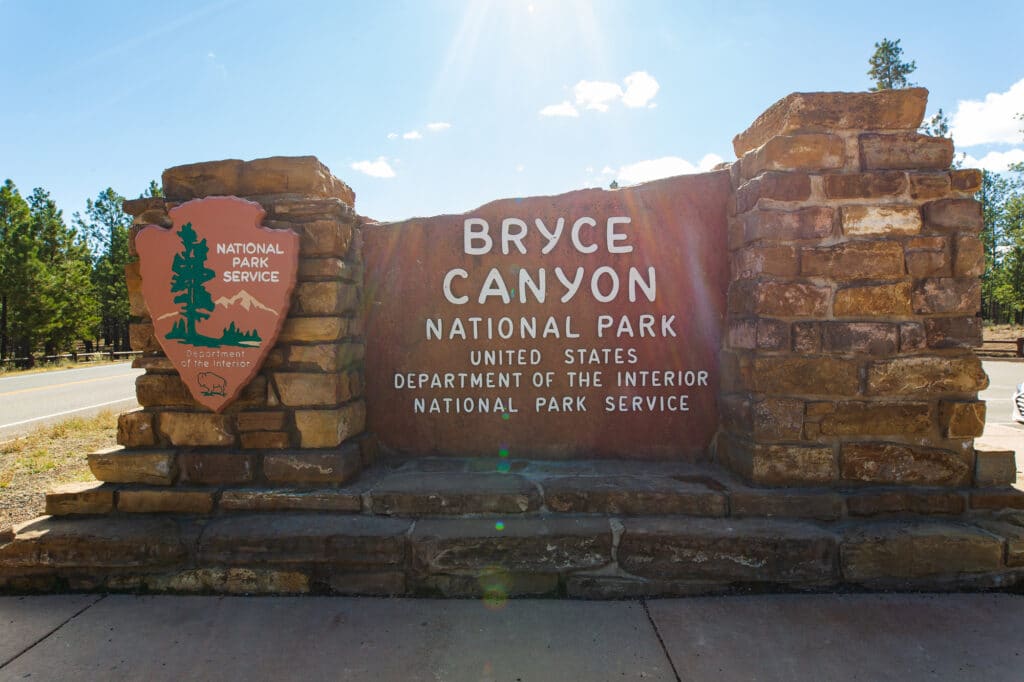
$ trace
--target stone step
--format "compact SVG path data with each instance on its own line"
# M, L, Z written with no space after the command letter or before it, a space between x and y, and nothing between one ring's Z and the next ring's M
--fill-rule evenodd
M483 515L496 516L549 513L630 516L657 515L751 518L785 518L830 521L848 518L924 515L957 516L983 511L1024 508L1024 491L1011 487L976 489L870 487L851 490L752 488L724 477L713 477L703 474L642 474L610 470L587 471L575 466L567 470L522 471L514 473L433 470L375 469L353 483L338 487L286 487L110 484L97 482L65 484L47 493L46 513L57 516L121 513L161 513L215 515L240 512L301 511L343 512L414 518L437 516Z
M393 594L503 597L512 594L546 594L597 597L711 593L741 589L834 589L841 586L880 589L974 589L1007 588L1024 583L1024 511L987 515L967 521L923 517L832 522L680 516L516 515L499 521L492 518L403 518L335 513L237 513L215 517L147 515L44 517L13 527L13 537L0 541L0 589L10 591L78 589L164 592Z

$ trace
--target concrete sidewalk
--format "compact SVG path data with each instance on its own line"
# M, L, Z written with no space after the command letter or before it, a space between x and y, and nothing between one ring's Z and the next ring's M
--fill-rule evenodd
M513 600L497 604L478 601L308 597L45 596L0 598L0 680L330 680L499 680L512 682L598 680L1017 680L1024 679L1024 597L1005 594L867 595L774 595L611 602Z

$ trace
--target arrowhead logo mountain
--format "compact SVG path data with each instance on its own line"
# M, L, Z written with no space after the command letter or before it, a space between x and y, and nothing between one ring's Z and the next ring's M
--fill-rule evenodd
M209 197L188 202L169 210L174 227L167 229L152 225L145 227L136 237L144 299L152 318L157 340L198 403L218 413L231 403L256 374L270 349L274 346L288 309L297 276L299 239L293 231L269 229L260 225L266 213L258 204L234 197Z

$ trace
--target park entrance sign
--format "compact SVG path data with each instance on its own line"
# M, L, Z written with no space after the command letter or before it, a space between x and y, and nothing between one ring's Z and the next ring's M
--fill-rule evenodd
M265 211L259 204L230 197L213 197L187 202L171 210L172 229L150 226L140 232L136 239L143 281L143 295L152 319L156 339L198 403L218 413L234 399L259 369L276 340L287 313L296 278L298 255L298 237L294 232L260 227Z
M388 447L409 454L455 454L552 458L593 457L698 459L705 453L717 428L717 371L728 276L725 208L730 188L728 171L679 177L614 192L586 190L555 197L500 200L463 215L414 220L365 230L367 337L388 341L368 345L366 365L369 425Z

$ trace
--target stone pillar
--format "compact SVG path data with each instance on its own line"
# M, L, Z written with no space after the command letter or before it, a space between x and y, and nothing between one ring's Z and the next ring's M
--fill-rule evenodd
M952 170L953 141L917 134L927 102L927 90L918 88L874 93L796 93L777 102L734 140L733 188L729 234L731 266L727 328L722 356L722 424L716 457L751 482L770 486L848 486L862 484L971 486L976 471L973 438L983 431L985 405L976 398L988 381L972 349L981 343L980 280L985 262L979 236L982 225L981 205L972 198L982 182L979 170Z
M360 222L353 210L354 193L314 157L277 157L246 162L230 160L179 166L163 172L165 197L125 201L125 210L135 218L132 230L132 254L136 232L148 224L171 226L167 211L179 203L208 196L229 195L255 201L265 209L264 226L295 231L300 237L298 278L287 319L261 370L236 400L218 415L196 403L157 343L142 295L137 261L126 269L132 319L132 349L144 352L133 364L146 370L135 385L142 409L120 416L117 440L126 450L91 457L94 474L101 480L116 482L214 484L247 483L341 483L359 470L362 458L358 444L347 444L364 429L363 374L364 341L360 304L362 273Z

